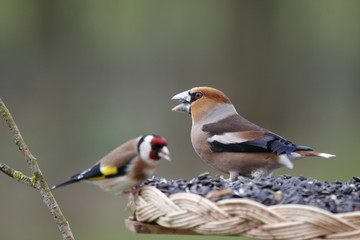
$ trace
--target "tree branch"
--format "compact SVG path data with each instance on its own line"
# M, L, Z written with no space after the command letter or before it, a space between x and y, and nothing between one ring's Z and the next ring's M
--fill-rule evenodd
M0 171L1 171L7 175L26 185L30 187L36 188L34 185L34 178L31 178L25 175L21 172L16 170L5 164L0 162Z
M41 171L36 158L32 155L19 130L11 114L0 97L0 113L6 122L12 133L16 144L25 157L25 159L29 166L33 176L29 177L3 163L0 163L0 170L7 175L28 186L38 189L42 197L43 201L49 210L61 233L64 240L73 240L74 238L68 222L62 213L60 208L50 190Z

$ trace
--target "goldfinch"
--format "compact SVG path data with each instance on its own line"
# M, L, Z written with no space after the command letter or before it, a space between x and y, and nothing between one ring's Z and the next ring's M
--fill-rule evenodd
M296 145L280 136L269 131L247 120L238 114L230 99L222 92L216 89L208 87L196 87L175 95L172 99L178 100L182 103L173 108L172 111L185 112L190 113L192 118L191 141L196 152L201 159L216 169L230 175L229 181L235 181L239 175L251 178L256 178L270 176L275 169L284 166L291 169L293 165L292 161L298 159L309 156L317 156L327 158L336 156L331 154L315 152L311 147Z
M146 179L152 176L159 162L160 158L164 158L170 161L170 154L167 145L167 140L159 135L149 134L131 140L121 145L105 156L94 165L88 169L80 173L73 176L68 180L64 182L52 187L51 190L70 184L82 181L88 181L96 184L105 191L113 192L116 194L121 194L126 190Z

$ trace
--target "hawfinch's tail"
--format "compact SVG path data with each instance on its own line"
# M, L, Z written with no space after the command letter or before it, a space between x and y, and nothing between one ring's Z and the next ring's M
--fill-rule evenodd
M327 158L335 157L336 155L331 154L327 153L323 153L311 151L297 151L295 152L299 154L303 157L310 156L316 156L320 157Z

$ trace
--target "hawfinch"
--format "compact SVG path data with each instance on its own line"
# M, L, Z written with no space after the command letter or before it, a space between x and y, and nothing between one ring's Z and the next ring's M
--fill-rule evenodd
M293 168L292 161L298 159L309 156L318 156L327 158L335 156L331 154L315 152L310 147L297 145L287 140L282 137L252 123L239 115L228 97L223 93L216 89L208 87L196 87L178 94L172 98L180 101L181 103L173 108L172 111L187 112L191 114L192 120L191 139L193 147L200 158L213 167L222 172L230 174L230 181L236 180L239 175L246 177L253 178L265 177L271 175L274 169L284 166L289 168Z
M88 181L96 184L104 190L120 194L126 190L146 179L152 176L158 164L160 158L164 158L170 161L170 154L167 145L166 139L157 135L149 134L131 140L121 145L105 156L94 165L88 169L80 173L73 176L68 180L51 188L51 190L73 183L81 181Z

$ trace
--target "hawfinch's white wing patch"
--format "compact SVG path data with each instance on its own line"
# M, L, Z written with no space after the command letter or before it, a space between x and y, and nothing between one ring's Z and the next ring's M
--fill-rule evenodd
M250 140L245 138L241 135L243 134L239 134L239 132L229 132L231 133L227 133L220 135L215 135L209 138L208 137L208 142L214 142L216 141L223 144L227 144L242 143Z

